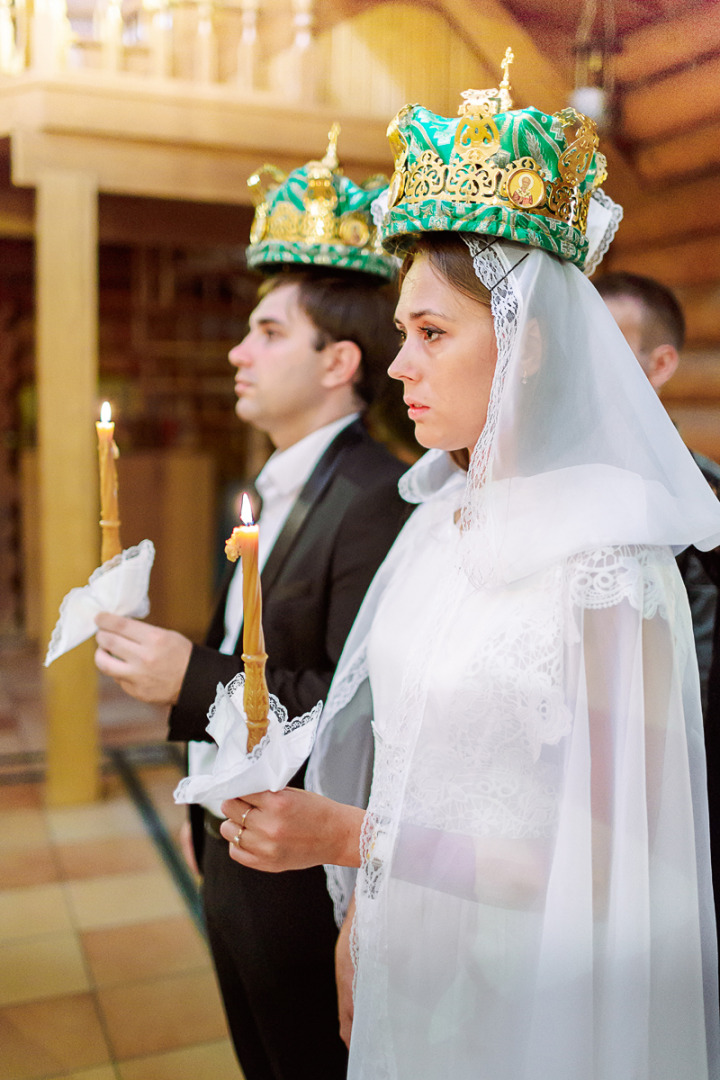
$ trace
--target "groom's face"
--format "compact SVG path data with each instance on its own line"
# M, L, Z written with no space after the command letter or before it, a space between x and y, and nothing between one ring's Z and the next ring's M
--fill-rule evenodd
M298 303L299 288L297 284L279 285L264 296L251 314L248 334L229 354L230 363L236 368L235 391L237 396L236 413L241 419L266 432L277 447L290 445L315 428L314 416L324 396L323 381L327 346L323 346L322 336Z

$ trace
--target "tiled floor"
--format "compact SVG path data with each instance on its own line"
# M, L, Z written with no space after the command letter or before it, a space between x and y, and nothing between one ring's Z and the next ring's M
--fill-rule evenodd
M239 1080L241 1074L229 1044L206 945L176 880L151 836L146 819L107 757L102 799L93 805L51 810L44 806L41 776L44 744L39 699L40 664L35 653L14 642L0 645L0 1080ZM164 745L164 716L156 710L137 707L108 684L102 685L100 719L103 745L121 753L154 805L161 829L175 841L185 812L172 803L172 790L182 772Z

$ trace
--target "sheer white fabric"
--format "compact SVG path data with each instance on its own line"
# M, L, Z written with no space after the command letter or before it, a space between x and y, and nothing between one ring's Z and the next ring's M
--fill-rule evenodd
M468 234L467 241L478 276L490 290L499 349L487 423L473 455L463 515L467 564L478 584L488 580L511 581L548 564L561 555L598 546L630 543L672 546L675 553L690 544L707 550L720 543L717 502L594 286L576 268L547 253L510 244L487 244L486 238Z
M355 1014L349 1080L568 1080L707 1080L718 1075L717 961L710 877L702 718L688 605L672 554L690 542L709 548L720 540L719 507L594 289L576 268L535 250L503 280L503 276L527 251L507 243L490 247L478 236L474 251L476 272L491 287L499 354L487 424L473 456L465 485L443 455L433 451L408 473L405 494L421 502L377 576L350 637L326 706L308 775L315 790L362 806L360 754L372 705L375 759L357 886ZM348 899L349 875L331 868L329 878L338 910Z
M375 704L376 767L363 841L363 867L357 897L358 974L350 1077L368 1078L491 1077L495 1080L676 1080L677 1076L709 1077L702 958L713 954L712 911L700 902L697 857L690 743L697 753L698 796L702 795L702 730L692 651L672 639L690 640L689 615L679 576L667 549L625 548L580 555L505 588L476 589L448 568L449 539L435 545L430 534L421 559L384 596L369 641L369 670ZM445 585L446 612L440 625L418 601L428 577ZM711 969L707 978L709 1023L717 1014ZM707 860L704 823L700 850ZM400 687L392 672L405 672Z

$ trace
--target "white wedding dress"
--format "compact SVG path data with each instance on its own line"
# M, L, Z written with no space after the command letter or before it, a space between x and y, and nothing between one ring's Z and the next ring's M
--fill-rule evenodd
M308 774L309 786L334 798L364 806L371 716L375 765L362 839L354 939L357 984L348 1080L709 1080L719 1076L717 957L710 871L704 749L698 678L688 604L673 555L690 542L708 548L720 542L720 510L600 299L577 269L537 250L505 278L523 250L505 243L474 252L476 271L492 291L499 355L487 423L465 478L439 450L426 454L403 481L405 497L420 504L381 567L350 635L324 711ZM353 877L344 868L328 867L328 882L340 916L350 898Z
M703 931L711 942L711 912L699 917L697 856L692 843L695 817L690 773L701 776L702 731L687 600L673 559L667 549L613 549L582 555L506 588L453 590L449 564L458 531L450 518L431 528L416 560L386 589L368 638L368 666L374 706L375 770L364 836L364 866L357 894L358 968L350 1077L366 1080L434 1080L446 1074L456 1080L668 1080L709 1078L702 973ZM427 583L443 590L446 602L442 623L428 624ZM688 735L701 760L688 762Z

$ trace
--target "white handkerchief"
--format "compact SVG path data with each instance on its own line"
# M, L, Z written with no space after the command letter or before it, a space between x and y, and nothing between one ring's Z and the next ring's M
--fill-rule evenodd
M62 654L92 637L97 631L95 616L102 611L138 618L146 616L149 611L148 585L155 554L154 543L146 539L136 546L126 549L94 571L85 586L72 589L61 602L59 618L53 631L45 660L46 667Z
M181 780L174 793L175 803L195 803L207 800L237 798L266 790L278 791L284 788L309 755L313 744L322 706L320 701L310 712L289 721L287 711L274 695L270 695L270 707L267 733L251 753L247 754L247 723L243 707L244 673L240 673L225 687L218 683L216 698L208 713L207 730L219 747L211 773L192 775Z

